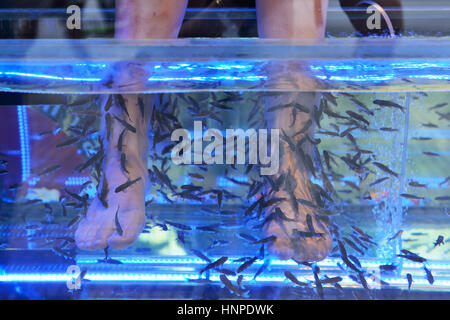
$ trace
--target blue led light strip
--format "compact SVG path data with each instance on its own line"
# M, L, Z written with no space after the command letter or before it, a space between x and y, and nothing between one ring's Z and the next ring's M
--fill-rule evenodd
M10 75L28 77L38 78L56 80L77 81L88 81L93 82L103 80L100 78L85 78L65 77L56 76L41 74L26 73L18 72L0 72L0 75Z
M249 76L228 76L222 75L224 76L203 76L181 77L159 77L157 76L151 77L147 80L150 81L161 82L174 81L217 81L221 80L244 81L254 81L267 80L267 76L255 76L257 75Z
M88 272L84 279L91 281L102 282L163 282L185 282L189 280L205 280L205 277L199 278L198 273L148 273L144 272L136 273L110 273ZM73 274L65 273L17 273L13 274L4 274L0 275L0 282L66 282L74 278ZM255 280L252 275L246 274L244 277L244 281L281 283L288 282L285 276L281 274L274 275L258 276ZM382 280L390 285L407 286L407 279L403 278L388 278ZM436 279L432 287L433 289L450 287L450 280ZM344 276L340 284L345 287L352 286L360 286L348 277ZM425 286L429 285L426 279L414 279L414 286ZM220 274L215 273L210 275L208 279L213 282L220 282ZM297 276L298 281L309 282L314 280L312 276ZM370 286L376 285L376 282L370 278L366 278ZM229 280L233 281L237 280L237 276L228 276Z
M165 265L169 264L186 265L204 265L206 262L198 258L183 258L176 257L172 258L114 258L120 261L124 264L148 264ZM318 267L337 267L337 263L342 263L342 260L338 259L326 259L317 263ZM450 263L431 262L426 265L433 270L450 270ZM272 266L297 266L297 263L291 260L281 260L273 259L270 264ZM361 263L362 267L367 268L377 268L385 263L381 261L367 261L362 260ZM404 262L401 267L408 269L422 269L424 264L410 262ZM94 258L77 258L77 264L94 264L98 262L98 260ZM240 257L228 257L230 258L224 263L229 265L240 264L243 262L236 262L232 261ZM256 260L253 265L261 265L265 262L262 260ZM212 261L221 257L210 257Z
M30 176L30 155L29 136L27 115L27 111L26 106L17 106L18 121L19 127L20 152L21 156L22 174L22 182L26 181Z

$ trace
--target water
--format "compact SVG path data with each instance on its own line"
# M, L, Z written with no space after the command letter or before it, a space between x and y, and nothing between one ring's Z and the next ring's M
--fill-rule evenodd
M174 165L168 146L174 118L161 119L163 113L175 115L179 125L193 135L195 121L202 121L203 130L214 128L225 134L226 129L271 129L269 108L295 101L310 110L308 114L297 109L295 123L311 120L315 129L305 141L314 149L311 156L314 174L297 183L313 183L322 194L310 202L329 223L333 236L333 250L326 260L318 262L321 277L342 277L343 293L330 284L325 286L325 298L353 298L353 291L365 298L448 298L450 285L449 222L449 108L450 46L447 40L369 40L331 40L321 44L233 39L229 40L189 40L148 42L84 41L15 41L0 44L0 89L10 105L0 107L9 122L1 127L0 157L2 161L0 225L0 297L5 298L182 298L238 298L221 285L220 274L224 271L233 283L241 273L243 288L250 290L240 298L318 299L311 267L268 254L267 245L253 244L241 234L250 235L259 241L267 236L259 227L267 213L247 210L265 191L264 187L248 197L255 181L264 182L258 167L245 165ZM102 263L104 251L78 251L71 239L78 224L74 221L96 197L96 171L94 166L80 172L76 169L100 150L101 110L109 95L154 94L153 103L144 107L161 111L148 132L151 141L148 164L151 187L146 194L146 228L129 249L109 251L109 257L122 264ZM337 240L343 243L350 258L367 280L371 291L365 290L355 277L357 273L342 261ZM229 257L224 266L199 274L208 263L194 254L197 249L213 261L223 256ZM87 270L80 289L71 294L66 286L72 270L77 273ZM403 248L428 259L425 263L417 263L398 256ZM286 278L285 271L290 271L301 281L310 283L307 288L297 287ZM257 258L251 266L236 275L242 257ZM156 175L154 167L166 172L174 191ZM181 197L182 185L202 187ZM67 147L56 146L70 137L81 137ZM433 272L433 284L426 279L424 265ZM284 121L277 128L289 131L291 121ZM407 272L414 277L412 288L408 291ZM379 265L396 265L393 271L381 270ZM86 206L69 193L87 198ZM440 235L444 237L442 246L433 246ZM384 106L375 101L391 101L396 105ZM290 115L293 107L276 110ZM62 166L49 173L42 172L57 165ZM372 238L360 236L359 228ZM223 195L222 205L218 203L219 192ZM387 170L373 163L385 165Z
M448 39L417 39L411 38L396 39L394 45L390 39L331 39L321 43L306 41L288 41L253 39L222 39L219 46L214 40L203 39L136 41L112 40L71 40L9 41L1 46L0 75L2 91L38 93L71 93L75 94L98 93L141 93L219 91L362 91L445 91L449 80L450 59Z

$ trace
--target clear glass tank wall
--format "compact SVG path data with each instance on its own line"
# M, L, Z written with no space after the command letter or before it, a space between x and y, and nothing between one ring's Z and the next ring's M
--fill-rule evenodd
M256 39L255 8L189 8L178 40L113 40L114 7L91 7L84 9L88 32L76 36L90 39L42 39L57 36L64 38L65 9L46 8L22 10L13 6L1 9L0 72L0 295L2 299L188 298L199 299L312 299L395 298L448 299L450 286L449 221L449 182L450 51L448 14L450 7L442 1L403 3L404 31L400 36L368 39L358 36L337 1L330 1L325 42ZM205 23L212 27L210 36L229 38L198 39ZM232 139L230 131L241 129L252 136L245 139ZM128 234L136 234L127 248L116 247ZM279 169L269 175L261 174L271 164ZM349 13L352 22L359 21L361 12ZM110 231L106 248L100 237ZM86 220L96 206L96 217ZM180 140L193 148L180 148ZM240 164L237 149L244 155ZM216 158L216 164L204 162Z

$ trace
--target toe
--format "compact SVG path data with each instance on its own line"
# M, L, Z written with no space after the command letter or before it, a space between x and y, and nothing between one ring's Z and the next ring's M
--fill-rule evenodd
M114 233L109 237L108 242L108 246L113 249L124 249L128 247L136 241L144 226L145 218L144 212L143 208L140 210L133 209L131 210L125 210L121 212L119 219L122 230L122 234L119 234L117 230L117 226L114 226Z
M138 223L134 224L128 224L124 229L121 236L117 231L114 231L113 235L109 238L108 243L109 247L113 249L124 249L128 247L136 241L139 235L143 228L143 223Z
M108 240L108 246L113 249L125 249L127 248L137 240L139 234L137 233L131 233L125 234L125 232L122 236L115 232Z

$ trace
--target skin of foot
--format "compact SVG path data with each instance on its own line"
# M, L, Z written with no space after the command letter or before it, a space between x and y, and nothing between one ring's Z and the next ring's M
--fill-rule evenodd
M136 240L144 225L145 219L145 195L148 184L147 164L148 146L148 114L142 116L138 98L146 105L151 104L152 96L122 95L129 117L120 106L118 95L104 96L102 105L104 106L111 96L112 104L107 113L103 107L102 128L101 132L104 152L103 169L98 188L98 193L88 209L86 216L81 221L75 233L75 238L78 248L88 250L97 250L109 247L113 249L123 249L129 246ZM116 189L123 184L136 179L140 179L122 191ZM135 128L136 133L126 129L119 119L126 122ZM144 112L148 113L151 108L145 108ZM111 124L106 124L108 116Z
M289 146L288 142L280 138L280 166L278 174L270 178L275 181L281 176L285 177L278 191L272 192L270 197L285 199L267 210L267 216L274 212L277 207L284 214L284 219L271 219L264 226L265 236L276 236L275 240L267 245L270 253L282 259L288 259L293 258L299 261L306 262L318 261L326 258L332 247L331 236L325 224L317 218L316 212L312 208L297 202L296 199L302 199L314 203L309 187L310 176L301 156ZM278 110L275 115L271 112L266 112L269 127L279 129L281 138L284 134L295 144L313 133L312 126L302 134L295 134L303 129L310 118L310 114L298 113L294 116L291 107ZM320 94L309 92L299 93L281 93L277 96L266 98L266 106L271 106L296 102L311 109L319 102ZM299 237L297 231L304 232L311 232L307 219L308 214L310 217L315 236ZM310 157L312 149L309 141L302 142L302 151Z
M286 183L276 192L271 194L272 197L288 199L276 205L287 219L282 220L278 219L270 220L264 227L264 231L267 236L276 236L275 241L268 244L269 253L283 259L293 258L299 261L306 262L318 261L327 257L332 247L332 240L327 226L318 219L313 209L299 203L294 205L290 199L294 198L301 199L314 203L308 187L310 179L307 168L297 154L288 146L287 142L280 140L280 172L272 179L276 179L281 175L290 176L292 191L287 191ZM322 40L324 36L328 0L307 0L303 1L289 0L282 1L262 0L256 0L259 36L263 38L294 39ZM311 117L311 113L307 114L298 112L294 118L291 108L284 108L276 112L266 113L266 117L269 128L283 129L285 134L290 137L296 143L308 134L312 139L315 126L312 126L302 134L294 135L300 131ZM302 92L300 93L285 93L278 96L266 98L266 109L277 105L295 102L308 107L312 110L313 106L318 104L321 95L311 92ZM297 231L304 232L310 231L307 221L307 216L311 217L312 225L315 232L322 235L313 237L299 237ZM306 155L311 155L311 147L307 148L308 141L302 148ZM267 215L271 214L275 208L268 208Z
M102 106L102 113L101 132L104 151L103 170L98 189L98 195L93 201L88 209L86 216L81 221L75 233L75 240L78 247L85 250L99 250L108 247L114 249L125 249L135 242L143 228L145 221L145 194L148 187L147 159L148 155L148 124L153 103L153 95L121 95L123 103L115 95L110 108L106 112L104 107L107 103L109 96L103 97ZM119 39L160 39L177 37L187 4L187 0L116 0L116 30L115 37ZM133 82L133 91L139 91L139 78L145 78L138 66L123 63L116 66L114 78L114 86L119 86ZM116 188L127 182L140 178L141 179L122 191L116 193ZM124 130L124 126L118 119L125 121L137 129L135 133L128 130ZM118 142L123 131L121 152L118 148ZM103 194L104 186L105 177L108 185L107 191ZM125 154L125 169L122 158Z

